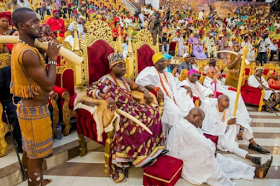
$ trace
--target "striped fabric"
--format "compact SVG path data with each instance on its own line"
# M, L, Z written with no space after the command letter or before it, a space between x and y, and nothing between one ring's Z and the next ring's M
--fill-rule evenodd
M50 113L47 105L43 106L33 107L24 107L19 104L17 106L17 112L19 123L21 128L22 136L22 140L23 150L26 151L28 157L32 159L44 158L50 156L53 151L53 146L52 133Z

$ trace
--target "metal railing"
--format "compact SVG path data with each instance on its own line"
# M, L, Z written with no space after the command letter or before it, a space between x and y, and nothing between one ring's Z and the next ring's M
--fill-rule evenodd
M124 4L133 15L137 10L138 9L134 6L133 2L132 4L129 0L122 0L122 1Z

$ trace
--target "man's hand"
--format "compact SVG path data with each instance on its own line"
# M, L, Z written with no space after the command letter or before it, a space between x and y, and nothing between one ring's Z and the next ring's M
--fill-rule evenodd
M145 91L144 93L144 97L147 105L150 105L152 101L152 98L149 92L150 91Z
M238 54L237 57L237 59L240 59L242 55L240 54Z
M260 85L257 87L262 90L263 90L264 87Z
M48 57L51 61L57 61L58 55L58 54L60 47L58 43L50 42L48 44L48 48L46 53Z
M56 95L57 94L53 91L52 91L50 92L49 93L49 99L55 99Z
M164 94L160 88L157 92L157 96L158 102L160 102L164 100Z
M187 90L187 94L189 94L192 99L193 95L191 88L189 86L183 85L185 86L181 86Z
M108 109L113 113L116 109L117 107L115 101L112 97L108 97L110 98L106 98L108 99L106 100L108 104L107 109Z
M236 118L230 118L232 119L228 120L227 124L230 125L232 125L236 123Z
M210 97L208 98L214 98L214 95L212 94L208 96Z

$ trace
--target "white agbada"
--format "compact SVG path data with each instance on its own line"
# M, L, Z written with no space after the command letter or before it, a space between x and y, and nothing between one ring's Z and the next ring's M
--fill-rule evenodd
M255 75L251 75L248 79L248 86L255 87L253 88L258 88L260 85L261 87L261 85L256 78ZM273 92L272 90L264 90L265 92L264 99L267 100L268 100ZM261 81L263 85L267 88L269 88L268 82L263 78L265 77L261 77ZM279 91L274 91L277 92Z
M212 106L217 104L217 99L215 98L211 98L207 97L210 95L214 95L214 93L212 90L205 87L201 85L198 81L194 84L195 83L191 83L188 79L183 81L182 80L182 85L189 86L191 88L193 95L194 96L200 98L201 102L200 108L206 113ZM186 89L179 87L177 88L182 96L186 95L187 91ZM199 91L200 89L200 93Z
M210 139L205 138L201 130L197 128L186 120L182 118L179 123L171 129L169 136L167 140L167 148L169 151L169 155L179 159L183 159L183 164L182 177L193 184L201 185L205 182L211 186L231 186L235 185L229 179L240 179L253 180L255 168L246 164L242 162L236 161L231 158L224 158L221 154L217 154L217 157L214 156L216 149L214 144Z
M232 152L232 153L236 154L241 157L244 158L248 152L244 150L239 148L239 145L236 140L238 134L241 126L245 127L244 128L243 138L246 140L253 138L253 133L252 129L249 124L246 120L244 116L244 115L237 111L236 120L236 124L227 126L228 120L229 120L234 117L233 116L233 110L231 109L226 109L225 112L225 120L224 122L222 121L223 117L223 112L219 112L217 109L217 106L213 106L210 110L206 115L205 119L203 122L202 129L204 133L216 136L219 136L218 141L217 147L219 150Z
M195 106L192 99L189 95L185 94L185 97L181 96L177 90L176 84L178 84L178 83L172 75L172 74L168 72L164 72L167 78L168 82L166 82L165 78L163 74L164 73L160 73L161 78L166 89L170 97L168 97L164 90L162 85L161 84L160 78L158 72L155 67L147 67L139 73L135 82L143 86L152 85L160 88L164 94L164 108L163 112L162 121L165 124L171 125L172 126L176 124L177 124L178 120L179 120L187 115L191 109Z
M233 107L235 104L236 96L236 92L234 91L228 90L228 86L224 85L222 85L221 81L217 80L217 86L216 84L217 92L218 92L224 93L223 94L228 96L230 100L230 107L234 108ZM244 102L241 96L241 94L239 97L238 110L243 114L246 119L246 121L250 123L252 120L249 115L248 111ZM203 85L204 86L211 89L213 91L215 91L215 83L211 84L213 81L213 79L207 76L206 76L204 80Z

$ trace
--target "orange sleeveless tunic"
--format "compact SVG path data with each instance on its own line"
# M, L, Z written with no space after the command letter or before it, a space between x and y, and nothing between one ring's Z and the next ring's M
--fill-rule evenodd
M11 60L11 77L10 92L15 96L22 98L29 99L27 98L32 98L35 96L40 95L44 93L44 90L31 78L29 76L22 62L22 57L25 51L31 51L35 53L39 56L40 60L40 63L43 68L46 69L46 67L42 56L36 48L27 45L23 43L17 42L14 46L12 53Z

